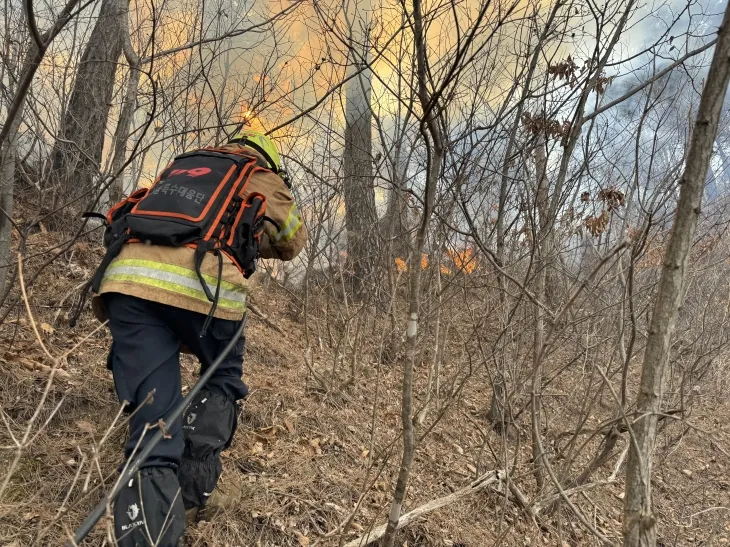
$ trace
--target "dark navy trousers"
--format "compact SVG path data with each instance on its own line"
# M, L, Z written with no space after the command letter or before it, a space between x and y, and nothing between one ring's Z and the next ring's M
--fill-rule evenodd
M155 431L148 431L138 446L139 439L148 423L155 424L181 402L180 348L184 343L200 361L202 372L214 361L235 334L240 322L214 318L205 337L200 335L206 315L117 293L107 293L103 296L108 313L113 342L107 363L112 372L119 401L129 401L128 411L134 412L130 419L130 435L125 447L125 456L129 457L134 449L138 453ZM219 407L235 409L235 401L247 396L247 388L241 379L245 340L243 336L207 384L206 393L212 394ZM189 452L181 427L183 421L179 418L176 423L166 424L171 438L164 439L157 445L143 467L171 467L178 470L185 450ZM228 445L234 433L231 429L230 438L220 441Z

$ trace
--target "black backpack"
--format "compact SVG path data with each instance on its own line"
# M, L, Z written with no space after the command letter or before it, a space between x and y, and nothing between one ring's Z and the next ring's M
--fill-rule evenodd
M84 217L103 217L106 225L104 243L107 251L100 265L89 283L89 287L98 293L106 269L126 243L140 242L166 246L187 246L196 248L194 266L204 292L213 305L208 319L213 317L218 301L224 254L234 262L246 279L253 274L256 268L263 229L266 208L266 195L250 192L245 199L241 197L253 172L269 169L267 163L255 156L211 148L205 148L177 156L159 176L152 187L138 190L112 207L104 217L96 213L85 213ZM203 279L200 267L207 253L217 255L219 264L218 283L214 296Z

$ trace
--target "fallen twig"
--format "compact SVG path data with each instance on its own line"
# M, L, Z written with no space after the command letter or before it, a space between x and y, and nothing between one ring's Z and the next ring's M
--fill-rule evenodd
M49 375L54 369L47 365L28 359L23 358L18 360L17 362L27 369L34 372L41 371ZM55 368L55 375L61 378L66 379L72 378L68 372L61 368ZM3 360L2 362L8 363Z
M247 303L247 308L255 315L263 321L266 325L275 330L281 334L285 334L283 330L277 325L270 320L267 315L264 314L255 306L251 302Z
M418 519L422 516L435 510L452 504L468 496L484 489L494 483L502 480L505 476L504 471L491 471L480 477L472 482L467 486L448 495L431 501L401 516L398 521L395 529L400 529L408 525ZM344 547L361 547L379 539L384 535L387 527L387 523L373 529L370 533L347 543Z
M538 514L547 507L558 501L565 496L569 496L578 493L594 489L598 487L609 485L616 481L610 479L609 480L586 484L575 487L574 488L566 489L561 493L557 493L549 497L539 501L533 505L532 510L536 515Z

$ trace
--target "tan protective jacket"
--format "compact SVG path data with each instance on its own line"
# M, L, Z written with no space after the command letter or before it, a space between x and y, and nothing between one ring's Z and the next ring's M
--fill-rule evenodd
M105 272L99 292L92 300L92 307L97 318L103 321L107 318L100 294L113 292L120 293L205 314L209 313L212 305L206 296L194 267L194 249L186 247L174 247L151 245L140 243L126 243ZM279 176L270 171L254 172L242 195L244 199L251 192L258 192L267 196L266 213L276 224L278 228L270 222L264 222L264 235L260 251L261 258L273 258L288 261L296 257L306 243L307 231L291 193ZM230 259L224 257L219 300L214 316L222 319L240 320L246 309L247 282L239 270ZM205 280L214 295L218 279L218 258L209 253L200 268ZM240 144L230 144L220 148L239 151L243 148ZM249 148L245 148L246 153L260 155Z

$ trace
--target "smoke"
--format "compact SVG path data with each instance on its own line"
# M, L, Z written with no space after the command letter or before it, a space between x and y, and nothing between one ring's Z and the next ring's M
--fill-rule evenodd
M652 51L639 56L632 61L632 66L637 67L650 63L655 55L668 62L700 46L713 38L721 22L726 2L715 0L664 0L642 5L634 14L628 30L625 34L626 40L624 44L627 50L622 57L629 58L651 48Z

